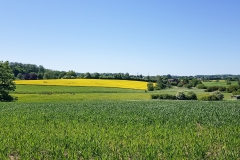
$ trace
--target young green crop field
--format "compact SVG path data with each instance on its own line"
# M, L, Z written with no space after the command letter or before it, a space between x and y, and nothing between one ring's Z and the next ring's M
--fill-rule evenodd
M175 95L179 91L187 93L187 92L192 91L196 93L199 98L211 94L206 92L202 89L195 89L197 88L189 89L185 88L173 87L169 89L161 90L150 92L145 92L145 90L141 89L116 88L107 87L91 86L62 86L40 85L34 85L16 85L16 91L11 93L11 94L19 99L17 102L49 102L70 101L89 100L149 100L151 94L155 93L162 94L170 94ZM231 93L224 93L225 100L231 99Z
M34 81L19 81L16 87L16 91L10 95L17 96L19 100L14 103L0 103L0 159L48 159L141 159L240 159L240 101L230 101L231 93L224 93L225 101L217 102L189 101L150 100L150 94L170 94L175 95L178 91L185 92L193 91L200 97L210 94L201 89L191 89L175 87L168 89L149 92L146 92L142 83L131 81L113 81L107 87L107 81L78 81L59 81L54 80L50 81L39 81L38 84ZM206 86L223 85L227 82L204 82ZM61 82L57 86L55 82Z
M88 159L231 159L240 159L240 103L236 101L208 102L194 101L101 101L96 100L94 101L62 102L22 103L1 103L0 108L0 159Z

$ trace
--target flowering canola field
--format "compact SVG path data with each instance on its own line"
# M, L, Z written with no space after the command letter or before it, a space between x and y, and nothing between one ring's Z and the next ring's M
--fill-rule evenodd
M96 79L56 79L54 80L21 80L15 81L16 84L35 85L45 85L70 86L88 86L105 87L124 88L136 89L140 89L145 90L147 87L147 82L138 81L120 80L114 80Z

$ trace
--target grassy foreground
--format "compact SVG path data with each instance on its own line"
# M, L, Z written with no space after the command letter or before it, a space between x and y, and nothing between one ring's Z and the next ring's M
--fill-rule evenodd
M240 155L240 139L239 135L240 131L240 103L236 101L216 102L182 101L83 101L71 103L64 102L48 103L1 103L0 110L0 159L88 159L232 159L239 159Z

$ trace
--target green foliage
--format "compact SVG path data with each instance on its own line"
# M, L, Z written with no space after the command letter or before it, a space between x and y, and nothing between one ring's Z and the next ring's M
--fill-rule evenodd
M224 92L225 91L227 90L226 87L222 86L208 86L206 90L204 91L207 92L220 91Z
M224 97L224 96L221 92L217 91L212 94L207 96L202 97L200 100L205 101L222 101Z
M198 84L196 87L196 88L201 89L207 89L206 85L205 87L204 84Z
M75 79L77 76L76 72L72 70L69 70L66 74L66 76L65 74L63 78L66 79Z
M183 87L183 84L182 83L178 83L177 87Z
M88 72L87 71L84 77L85 78L90 79L88 78L92 78L91 74Z
M186 94L185 96L184 92L179 92L176 94L176 98L179 100L186 100Z
M219 100L218 97L217 97L214 95L209 95L207 96L201 97L200 100L203 101L218 101Z
M200 84L202 84L201 80L198 80L197 78L193 78L195 79L192 79L190 84L194 87L195 87Z
M227 85L231 85L231 81L230 80L226 80Z
M14 74L13 74L8 61L4 62L0 61L0 102L9 102L17 100L17 98L15 98L10 95L9 94L10 91L14 91L16 88L15 83L13 82L15 78L14 79Z
M215 95L217 97L218 97L219 100L223 100L224 96L220 91L217 91L212 94Z
M176 96L169 94L152 94L151 97L151 99L159 99L172 100L176 100Z
M153 91L154 89L154 87L153 82L148 82L147 85L147 90L149 91Z
M240 89L239 89L236 91L232 92L233 95L240 95Z
M197 95L193 92L191 91L187 93L186 98L186 99L191 100L197 100Z
M163 79L159 76L156 77L157 81L156 79L156 84L155 89L158 90L165 89L166 88L166 84L164 84Z
M227 92L230 93L237 91L239 88L240 90L240 86L236 85L232 85L227 88Z
M189 89L191 89L193 87L192 84L186 84L183 86Z

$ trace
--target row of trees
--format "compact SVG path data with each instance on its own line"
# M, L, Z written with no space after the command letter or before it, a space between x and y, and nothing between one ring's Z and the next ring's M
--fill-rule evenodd
M36 66L38 65L32 64L25 64L16 62L12 62L10 63L9 64L10 68L11 68L14 75L17 79L33 80L40 79L53 79L70 78L76 78L77 76L76 72L72 70L68 71L69 72L63 71L58 71L44 68L42 65Z
M148 81L147 88L148 91L159 90L167 88L171 88L171 86L185 87L188 88L196 87L197 85L201 85L202 83L203 82L199 79L195 78L190 78L192 79L185 77L184 77L180 79L169 79L166 77L162 77L158 75L159 76L156 76L155 80L153 82L149 82ZM154 83L152 83L155 82L155 86L154 87Z
M138 80L150 82L155 82L159 80L159 76L144 76L140 74L141 75L131 75L128 73L92 73L86 72L88 73L78 73L72 70L68 71L69 72L64 71L60 71L48 69L45 68L41 65L29 64L25 64L16 62L13 62L9 63L14 75L17 79L51 79L72 78L81 78L102 79L115 79L134 80ZM196 80L200 79L204 81L212 80L213 79L217 80L220 79L224 79L230 81L235 81L240 79L240 75L208 75L186 76L173 76L169 74L168 75L164 75L160 77L165 81L169 79L170 79L174 80L169 83L172 85L178 86L180 87L184 86L185 87L195 87L197 82L200 82Z
M87 72L85 73L78 73L72 70L68 71L69 72L64 71L60 71L48 69L45 68L41 65L38 66L34 64L26 64L15 62L11 62L12 63L9 63L10 68L11 68L15 78L18 79L30 80L43 79L73 79L78 78L97 79L115 79L134 80L150 80L150 78L146 79L144 79L148 77L144 77L140 74L141 75L131 75L128 73L96 73L98 72L92 73Z
M200 78L205 81L212 80L223 80L238 81L236 80L240 79L240 75L233 75L229 74L226 74L222 75L197 75L194 77L199 78Z

